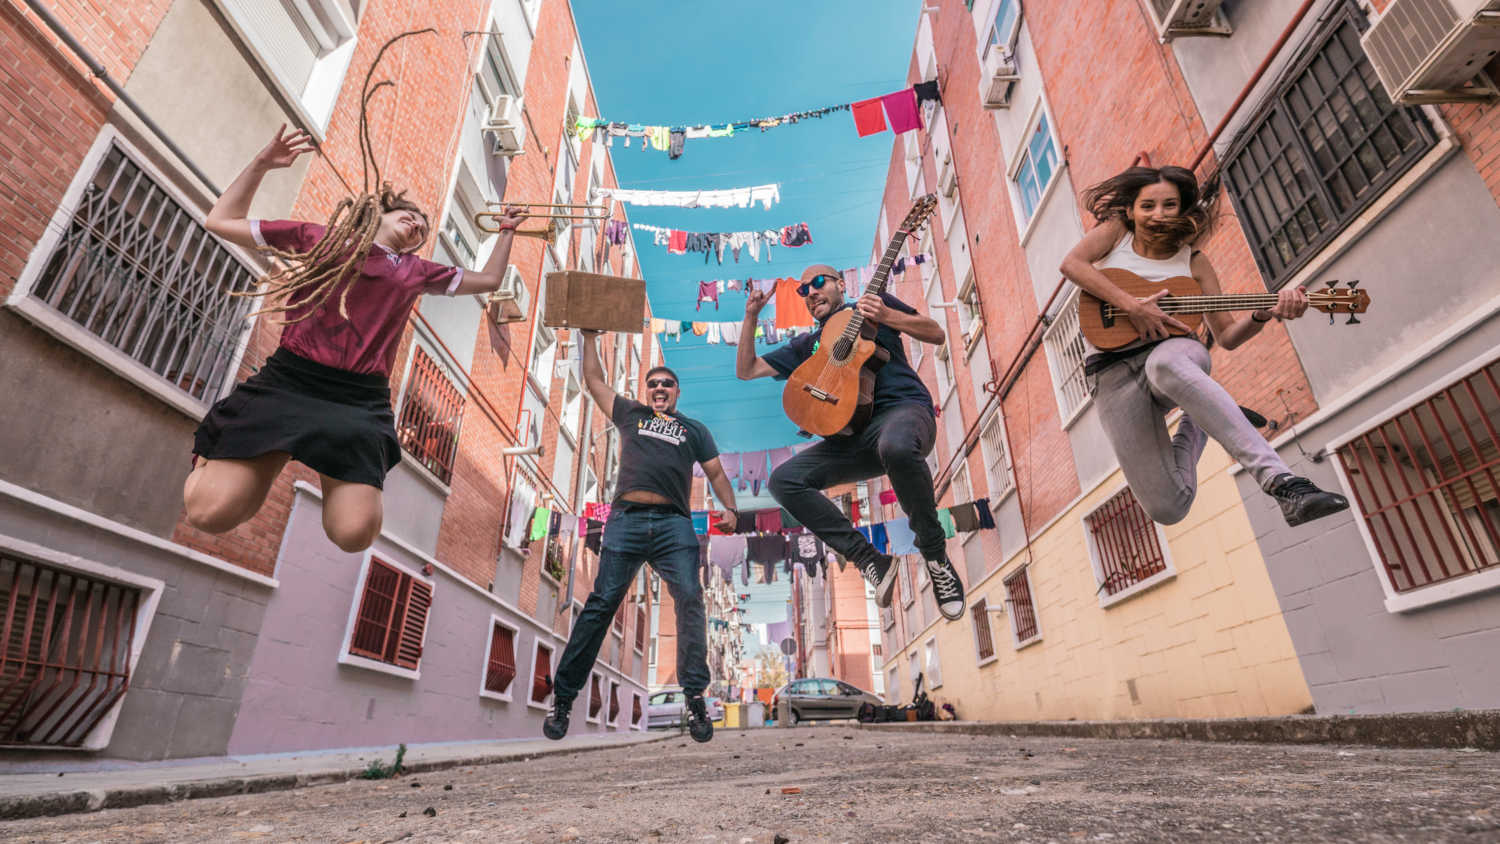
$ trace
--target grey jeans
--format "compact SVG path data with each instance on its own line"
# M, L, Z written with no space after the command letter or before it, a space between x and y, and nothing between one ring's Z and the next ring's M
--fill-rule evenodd
M1094 375L1090 384L1102 425L1128 483L1146 513L1157 523L1173 524L1185 518L1196 496L1197 463L1210 435L1266 489L1276 477L1291 471L1245 417L1232 397L1210 376L1211 356L1202 343L1188 338L1172 338L1158 344L1150 352L1115 363ZM1164 417L1175 406L1184 410L1177 434L1169 437Z

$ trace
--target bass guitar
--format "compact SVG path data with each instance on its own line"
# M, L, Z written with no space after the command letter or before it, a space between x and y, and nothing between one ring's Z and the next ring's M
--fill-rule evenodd
M814 354L791 373L784 388L783 406L787 416L805 432L821 436L829 436L856 430L867 422L872 411L874 375L884 361L874 340L877 325L866 320L857 309L847 308L836 312L824 323L819 344ZM929 194L917 200L893 235L866 290L878 294L885 289L890 270L904 243L931 215L936 205L935 194Z
M1246 310L1272 309L1279 299L1275 293L1254 293L1205 295L1196 279L1185 276L1174 277L1161 282L1149 281L1127 270L1116 268L1105 268L1100 271L1125 292L1141 301L1165 289L1169 292L1156 303L1162 311L1187 326L1190 332L1168 327L1169 334L1181 336L1197 332L1204 313ZM1140 339L1140 335L1121 309L1081 290L1076 308L1082 334L1095 348L1106 351L1122 348ZM1368 292L1357 288L1359 281L1351 281L1344 289L1337 288L1339 281L1329 281L1325 289L1308 292L1309 307L1329 314L1331 323L1336 313L1348 313L1348 324L1359 323L1356 315L1367 311L1370 301Z

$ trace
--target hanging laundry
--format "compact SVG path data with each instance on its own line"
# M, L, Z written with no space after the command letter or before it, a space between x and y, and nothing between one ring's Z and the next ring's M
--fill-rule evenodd
M584 545L590 551L596 554L602 553L602 539L604 527L604 523L591 519L586 519L586 526L584 534Z
M813 326L815 321L804 300L797 292L798 280L789 278L777 280L775 291L775 326L782 329Z
M980 498L974 502L978 516L979 524L981 529L996 529L996 524L993 517L988 498Z
M775 572L773 563L763 563L759 582L762 584L769 584L774 582L775 578Z
M940 524L942 526L946 538L952 538L956 536L956 527L953 519L947 508L939 508L937 513Z
M710 208L746 208L759 201L766 211L775 203L780 201L779 184L767 184L758 186L723 189L672 191L656 190L602 189L599 194L631 205L654 207ZM694 137L690 132L687 137Z
M893 133L898 134L922 128L922 124L915 92L909 88L888 94L880 98Z
M948 508L953 519L956 530L966 532L971 532L979 529L979 522L978 515L973 502L968 502Z
M859 533L866 538L877 551L885 553L888 546L888 537L884 522L855 528Z
M854 103L850 105L858 137L863 137L885 131L886 126L881 98L875 98Z
M559 535L561 527L561 519L562 515L561 511L553 511L549 520L548 533L548 537L555 537Z
M692 322L691 327L692 333L696 336L701 336L706 335L708 323L704 322Z
M668 250L669 254L685 255L688 234L687 232L678 230L671 230L669 234Z
M736 322L725 322L719 324L723 342L730 345L736 345L739 343L742 323Z
M564 514L561 519L560 530L560 534L577 535L579 518L578 516L571 514Z
M608 520L611 509L611 504L603 502L590 502L585 504L584 513L587 518L603 522Z
M767 534L748 537L748 557L752 562L764 563L779 562L786 558L786 538L780 534Z
M747 543L746 538L741 536L715 536L710 539L709 548L709 558L712 565L723 573L726 582L732 581L734 570L744 562L746 553Z
M750 484L753 494L759 494L761 484L768 480L768 471L766 465L766 452L761 451L743 453L743 479Z
M692 512L690 517L695 534L704 535L708 533L709 525L707 511L696 510Z
M774 473L776 469L796 454L791 447L782 447L780 448L772 449L769 453L770 470Z
M903 517L895 519L888 519L884 524L890 544L889 554L896 555L914 554L918 552L915 542L915 535L910 527L908 518Z
M534 512L529 535L529 541L541 540L547 536L552 514L550 509L546 507L538 507Z
M780 509L769 509L769 510L756 511L755 518L757 530L770 533L780 533L783 528L780 518Z
M732 483L740 479L742 462L741 454L737 452L731 453L720 453L721 466L728 480ZM738 489L745 489L741 485Z
M825 551L823 544L816 536L810 533L802 533L792 537L788 554L798 562L810 568L816 565L817 561L822 558Z
M783 528L788 530L803 527L802 523L787 510L783 507L781 510L781 517Z
M800 247L812 243L809 226L806 222L796 224L784 227L781 234L780 241L781 245L788 247Z
M879 500L880 504L885 505L893 504L897 503L897 495L893 488L882 489L879 495Z
M919 104L929 101L934 101L941 102L938 84L937 80L932 80L919 83L913 86L913 91Z
M669 133L668 156L671 161L681 157L684 147L685 131L682 129L672 129Z
M705 336L706 342L710 344L719 344L721 341L721 336L722 326L726 323L710 322Z

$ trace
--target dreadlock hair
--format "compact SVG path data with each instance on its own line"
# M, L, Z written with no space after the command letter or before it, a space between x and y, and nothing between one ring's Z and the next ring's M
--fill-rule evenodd
M358 197L346 197L338 203L328 218L322 238L308 250L300 252L272 248L265 250L282 261L284 266L267 275L264 289L234 295L277 297L281 300L251 314L278 313L306 309L302 315L281 322L287 324L298 322L316 314L345 279L356 276L373 245L385 213L401 210L413 211L426 219L427 215L421 208L381 179L370 136L368 114L370 102L378 91L395 83L385 79L372 87L370 82L382 58L391 46L405 37L436 32L427 28L399 33L381 47L367 72L362 88L358 133L362 163L363 192ZM345 285L339 298L339 314L348 320L347 302L353 283Z
M1163 182L1173 185L1178 190L1181 212L1177 217L1143 224L1152 237L1174 247L1194 243L1210 231L1220 190L1219 176L1216 172L1200 185L1192 171L1175 165L1158 168L1134 166L1091 187L1084 194L1084 204L1100 223L1119 218L1132 233L1135 227L1128 214L1141 190L1148 186Z

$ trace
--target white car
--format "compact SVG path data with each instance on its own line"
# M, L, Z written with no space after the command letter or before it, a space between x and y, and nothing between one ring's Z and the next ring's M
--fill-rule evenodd
M647 717L647 729L677 727L685 723L686 698L682 689L668 689L653 694L648 698ZM720 721L724 719L724 707L720 698L707 696L706 700L709 717L713 721Z

